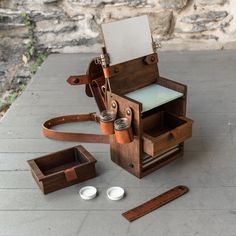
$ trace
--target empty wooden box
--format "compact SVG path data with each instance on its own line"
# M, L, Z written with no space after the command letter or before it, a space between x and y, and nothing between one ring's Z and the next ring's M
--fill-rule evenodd
M53 153L37 158L28 161L29 166L30 164L32 174L38 185L44 194L45 194L67 187L94 177L96 176L95 165L96 161L92 155L82 146L78 146L67 149Z

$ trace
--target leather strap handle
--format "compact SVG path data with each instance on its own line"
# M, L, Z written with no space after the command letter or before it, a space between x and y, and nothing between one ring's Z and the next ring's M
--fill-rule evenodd
M189 192L189 188L185 186L180 185L173 188L150 200L126 212L122 214L129 222L131 222L151 212L172 201Z
M58 140L67 141L76 141L80 142L97 143L109 143L109 136L105 135L94 134L82 133L64 132L51 129L55 126L67 123L75 122L92 121L99 122L99 116L95 113L90 113L88 114L84 114L70 115L58 117L48 120L43 124L43 133L46 137Z

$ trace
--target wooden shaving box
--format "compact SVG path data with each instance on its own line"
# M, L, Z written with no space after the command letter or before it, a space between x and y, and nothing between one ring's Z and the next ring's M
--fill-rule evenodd
M157 52L149 55L115 65L109 66L110 77L109 79L111 90L108 94L108 109L117 111L117 118L126 117L130 116L126 112L128 107L132 111L131 124L134 136L134 140L130 143L126 144L119 144L114 135L110 135L111 155L111 159L117 164L136 176L141 178L147 175L183 155L184 141L188 139L192 136L192 120L186 117L187 90L187 86L183 84L164 78L159 75L158 62L158 57ZM173 97L168 100L168 93ZM166 96L162 103L158 103ZM154 96L149 91L149 87ZM115 108L112 104L117 104ZM152 107L146 108L151 104Z

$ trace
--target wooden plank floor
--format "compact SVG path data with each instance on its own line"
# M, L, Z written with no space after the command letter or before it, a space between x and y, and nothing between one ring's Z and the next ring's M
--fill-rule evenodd
M205 51L203 52L166 52L160 53L160 71L161 75L189 85L188 96L188 115L195 121L194 126L193 138L186 143L186 149L184 157L140 180L125 171L110 161L108 145L90 144L82 144L92 153L98 161L97 165L98 177L83 183L44 196L39 190L30 173L26 160L54 151L69 147L78 144L69 142L54 141L41 136L41 123L51 117L59 115L97 111L94 100L85 96L83 87L72 87L66 84L65 79L72 74L84 73L87 65L93 54L75 54L51 55L44 64L25 91L17 100L0 123L0 236L7 236L61 235L70 236L79 235L86 236L126 235L185 236L195 235L214 236L236 236L236 95L236 51ZM183 184L189 186L190 190L188 194L132 223L127 222L120 214L178 184ZM116 202L109 201L106 196L106 189L111 186L122 186L126 191L127 195L123 200ZM87 185L95 185L99 191L99 196L92 201L83 201L79 196L78 192L81 187ZM86 126L77 124L64 126L64 130L99 132L98 126L88 122Z

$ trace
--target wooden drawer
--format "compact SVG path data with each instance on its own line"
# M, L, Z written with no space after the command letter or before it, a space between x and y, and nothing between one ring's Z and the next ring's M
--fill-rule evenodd
M143 119L143 151L148 154L154 156L162 153L166 150L176 145L181 143L192 136L192 125L193 121L185 117L179 117L175 115L162 111L154 114Z

